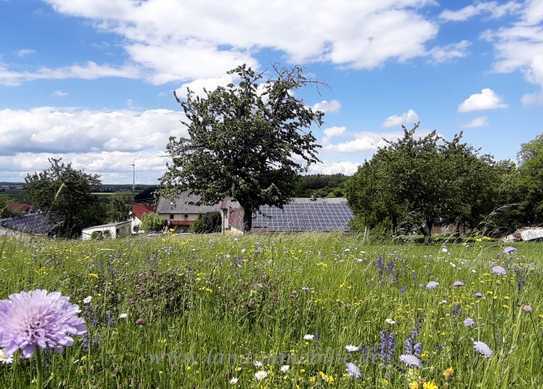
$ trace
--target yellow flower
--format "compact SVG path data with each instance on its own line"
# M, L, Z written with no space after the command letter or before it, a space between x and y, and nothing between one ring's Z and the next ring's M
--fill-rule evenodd
M322 380L326 382L328 384L333 384L334 382L334 377L332 375L328 375L321 371L319 371L319 374Z
M431 382L425 382L423 385L423 389L438 389L437 383L436 385L434 381L433 381L429 381Z
M413 382L409 383L409 389L418 389L419 387L419 383L416 381L411 381Z
M450 380L454 374L454 370L451 366L443 371L443 376L446 381Z

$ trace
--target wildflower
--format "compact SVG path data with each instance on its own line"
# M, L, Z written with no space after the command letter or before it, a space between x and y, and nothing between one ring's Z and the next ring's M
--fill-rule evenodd
M435 281L431 281L427 283L426 288L427 289L434 289L438 287L439 285L439 283Z
M397 324L395 323L397 322L392 319L388 318L387 318L386 320L385 318L385 323L391 325Z
M311 334L307 334L305 335L304 335L303 339L307 341L310 341L314 340L315 336L316 335Z
M484 297L483 293L479 292L475 292L474 294L474 298L475 297L479 299Z
M410 381L408 388L411 389L419 389L419 383L416 381L412 381L411 383Z
M385 363L389 362L392 358L394 353L395 347L395 339L394 334L387 331L381 331L380 336L380 357Z
M254 361L253 364L256 368L261 368L263 365L263 363L257 360L258 361Z
M453 376L454 375L454 371L452 367L449 367L443 371L443 376L446 381L450 380Z
M351 362L350 362L346 364L346 370L350 377L356 379L362 378L361 377L362 375L360 370L358 366L355 364Z
M501 266L497 265L496 265L492 267L491 271L496 275L500 275L500 276L504 275L508 274L507 273L506 269Z
M503 253L506 254L513 254L518 250L514 247L508 246L503 249Z
M78 306L70 303L68 298L64 297L58 292L49 293L45 290L35 290L30 292L23 292L10 295L8 299L0 301L0 347L7 358L11 357L16 350L21 350L24 358L30 358L38 346L42 349L50 348L60 351L65 347L73 344L73 335L80 336L87 334L85 322L77 315L80 311Z
M406 366L416 368L420 368L421 366L421 362L419 358L414 355L410 354L404 354L400 355L400 361L404 363Z
M444 253L448 253L448 248L445 246L441 248L441 252Z
M13 359L7 355L4 351L5 350L0 349L0 364L11 364L13 361Z
M285 374L289 372L290 366L288 365L282 365L279 370L280 370L280 372Z
M525 313L532 313L533 311L533 309L531 305L527 304L523 304L521 307L522 311Z
M357 352L361 349L359 348L361 347L352 345L348 345L346 346L345 347L346 351L350 353Z
M464 282L459 280L457 280L453 282L452 286L456 288L462 287L464 286Z
M471 318L467 317L469 318L466 318L463 322L464 326L469 328L474 326L475 325L475 321Z
M479 341L474 341L474 347L475 351L482 355L485 358L490 358L493 354L493 352L487 344L483 342Z
M90 304L92 300L92 297L91 296L87 296L87 297L83 299L83 303L86 305Z
M139 318L139 320L138 318L135 322L136 325L143 326L145 323L144 319Z
M119 315L119 319L126 319L128 318L128 314L126 313L122 313Z
M319 371L319 374L322 380L328 384L333 385L335 381L333 376L332 375L328 375L325 373L321 371Z
M268 372L263 370L259 370L261 371L257 371L254 376L257 381L260 381L268 377Z
M233 377L229 380L229 384L234 385L236 385L238 383L239 379L237 377Z
M431 382L424 382L423 385L423 389L438 389L438 388L437 384L433 381L429 381Z

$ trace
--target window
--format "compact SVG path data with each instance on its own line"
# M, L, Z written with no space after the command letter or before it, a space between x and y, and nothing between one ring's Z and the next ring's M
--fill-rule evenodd
M188 219L188 214L184 214L184 218L187 219Z
M174 219L174 214L170 214L169 218L172 219Z

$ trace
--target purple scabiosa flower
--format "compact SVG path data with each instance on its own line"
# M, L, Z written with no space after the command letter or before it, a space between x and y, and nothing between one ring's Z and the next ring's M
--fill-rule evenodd
M380 276L383 276L385 265L384 260L382 256L379 256L376 261L375 264L378 272Z
M482 292L475 292L474 295L474 297L480 299L484 297L484 296Z
M471 318L467 317L469 318L466 318L463 322L464 326L469 328L474 326L475 325L475 321Z
M421 362L419 358L414 355L410 354L404 354L400 355L400 361L406 365L407 367L416 368L420 368L421 366Z
M457 280L453 282L452 286L456 288L462 287L464 286L464 282L459 280Z
M23 292L10 295L8 299L0 301L0 346L9 358L19 349L24 358L30 358L37 347L44 349L50 348L61 352L64 348L73 344L73 336L81 336L86 334L86 324L78 315L80 311L78 306L71 303L68 298L63 296L58 292L49 293L45 290L36 290L29 292Z
M480 354L485 358L490 358L493 354L493 352L487 344L483 342L479 341L474 341L474 350Z
M358 379L362 377L361 371L357 365L351 362L350 362L346 364L346 370L350 377L356 379Z
M506 275L507 273L506 269L504 267L497 265L496 265L491 268L492 273L496 275L503 276L501 275Z
M514 247L508 246L503 249L503 253L506 254L513 254L518 250Z
M426 289L434 289L438 287L439 285L439 283L435 281L429 281L426 286Z

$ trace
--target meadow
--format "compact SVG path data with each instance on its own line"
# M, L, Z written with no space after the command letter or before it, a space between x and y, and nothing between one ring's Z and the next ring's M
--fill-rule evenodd
M24 290L43 289L60 292L80 307L89 332L62 352L48 351L24 360L17 352L10 364L0 364L0 382L3 387L110 388L329 387L396 388L543 388L543 246L539 243L515 244L515 251L498 242L477 241L467 244L406 245L365 244L355 236L328 234L300 235L254 235L237 238L214 235L125 239L116 241L63 241L2 239L0 243L0 299Z

